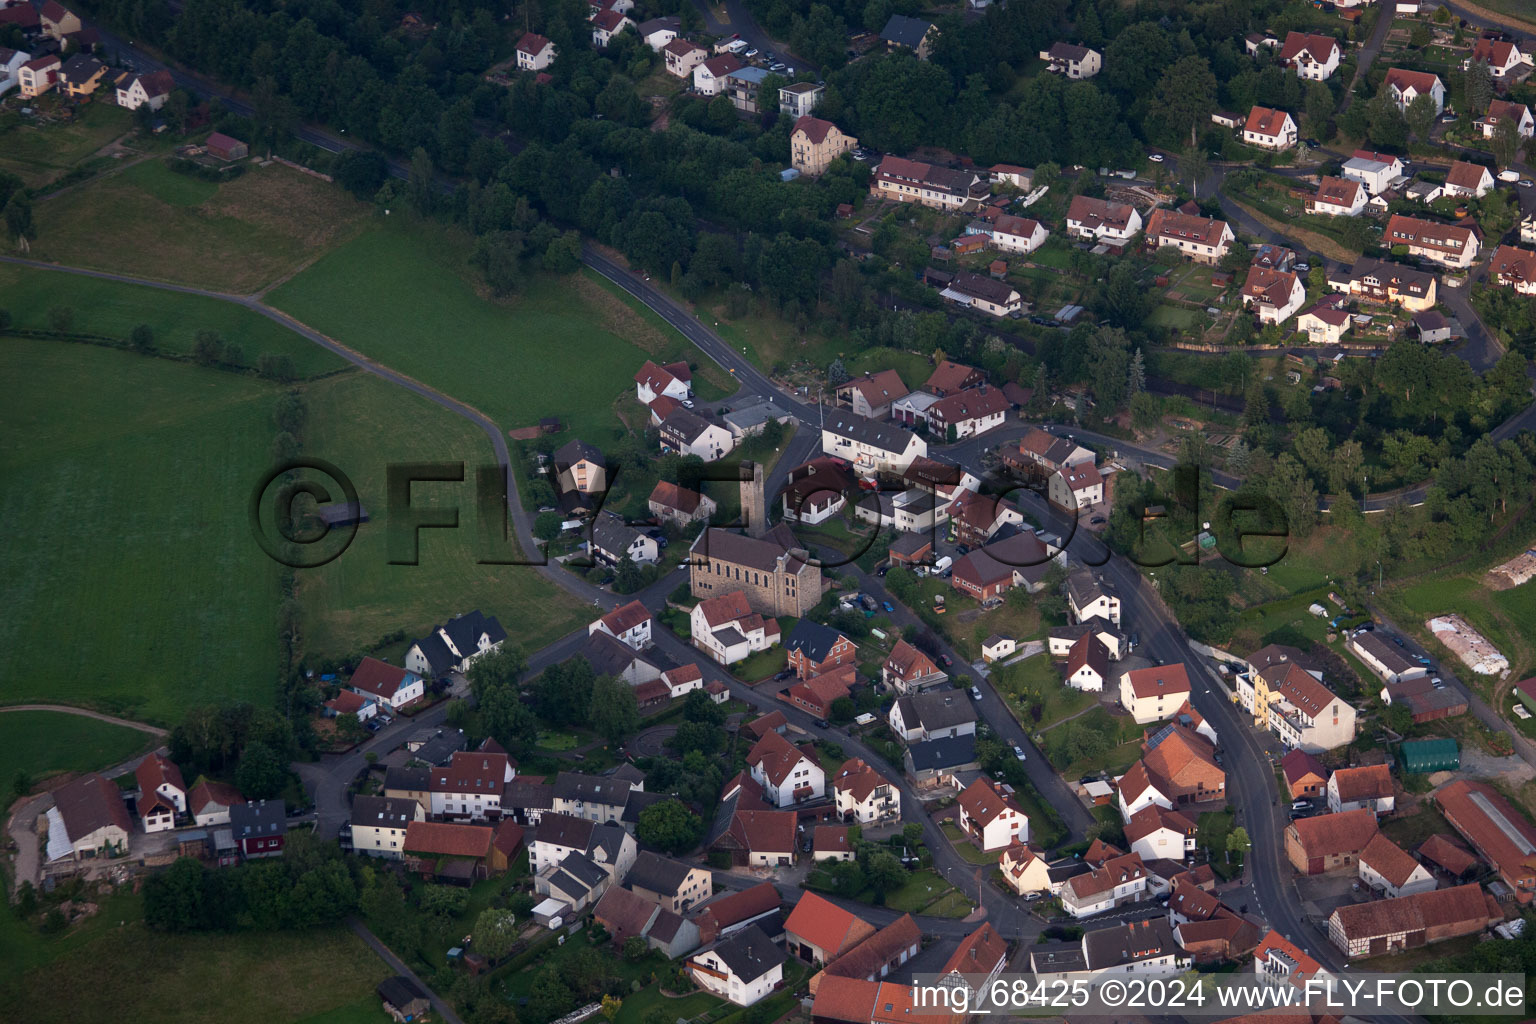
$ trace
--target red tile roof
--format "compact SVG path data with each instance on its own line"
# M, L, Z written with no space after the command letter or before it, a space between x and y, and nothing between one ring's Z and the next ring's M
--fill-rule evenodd
M1143 698L1165 695L1171 696L1181 693L1188 694L1191 690L1186 668L1181 662L1163 666L1153 666L1128 672L1125 677L1128 680L1135 698Z
M1536 827L1504 797L1485 783L1457 779L1434 793L1435 801L1453 827L1518 890L1522 902L1528 901L1536 884L1536 851L1536 837Z
M1297 748L1288 753L1281 759L1281 768L1288 785L1293 785L1310 775L1317 777L1320 784L1326 782L1329 772L1313 755Z
M1068 214L1068 221L1078 221L1091 230L1102 224L1107 225L1117 231L1123 232L1128 226L1132 215L1136 212L1134 207L1128 204L1116 203L1088 196L1080 195L1073 197Z
M73 780L54 792L54 802L71 842L77 842L106 825L114 825L128 833L132 833L133 825L118 788L101 774L91 773Z
M1437 833L1429 837L1418 847L1417 852L1420 857L1428 860L1456 876L1464 875L1478 865L1478 858L1450 836L1442 833Z
M854 852L849 840L850 826L828 825L816 825L813 834L813 854L830 853L850 853Z
M1345 904L1334 910L1341 930L1346 939L1363 939L1425 930L1430 927L1444 928L1480 922L1485 926L1491 919L1502 919L1502 914L1495 901L1484 893L1480 884L1471 883L1461 886L1361 904Z
M1292 31L1287 33L1279 55L1280 60L1284 62L1293 61L1304 52L1313 60L1319 63L1326 63L1330 54L1339 48L1337 41L1332 37L1319 34L1311 34Z
M902 638L893 648L885 663L885 667L898 678L904 681L939 672L938 668L931 658Z
M1133 843L1162 829L1170 829L1186 837L1196 834L1197 830L1196 824L1180 812L1162 807L1154 804L1141 809L1131 816L1124 828L1124 834L1127 842Z
M1359 862L1370 867L1395 887L1403 886L1420 866L1414 858L1381 833L1377 833L1359 854Z
M1491 185L1492 174L1484 165L1458 160L1453 162L1446 176L1446 185L1466 190L1475 191L1485 185L1485 177Z
M875 928L851 912L812 892L806 891L802 895L785 921L785 930L825 952L830 959L834 959L875 933Z
M244 797L233 785L204 779L194 785L189 795L188 802L189 810L195 815L204 812L210 804L217 804L226 808L246 802Z
M1341 803L1381 799L1393 796L1393 785L1389 765L1379 764L1350 768L1342 768L1334 772L1329 785L1336 790Z
M1411 89L1420 95L1432 91L1434 84L1439 81L1438 76L1430 73L1397 68L1389 68L1383 82L1384 89L1395 85L1400 93Z
M836 792L847 792L856 802L863 803L878 787L886 782L885 777L860 758L846 760L836 774L833 785Z
M816 990L811 1014L813 1019L819 1021L835 1021L844 1024L869 1024L880 988L880 983L857 978L829 976L822 978Z
M872 980L881 976L885 967L899 960L902 954L921 944L922 932L909 912L895 921L880 929L843 955L835 959L826 969L828 976L861 977Z
M1254 951L1254 959L1261 963L1267 960L1271 950L1281 953L1294 964L1290 978L1294 984L1301 985L1309 978L1323 972L1321 964L1298 946L1276 931L1270 929Z
M924 383L922 390L939 395L963 389L972 384L979 383L984 377L976 368L946 360L942 360Z
M1065 673L1069 679L1085 667L1091 668L1102 680L1107 678L1109 670L1109 650L1094 633L1085 633L1075 641L1069 650L1066 664Z
M385 698L391 698L404 686L415 677L404 668L390 665L370 656L363 658L349 681L351 687Z
M507 768L507 758L505 754L471 751L457 751L452 754L449 766L430 769L429 790L440 793L481 793L501 795L504 787Z
M1489 263L1489 271L1497 283L1509 285L1520 284L1536 284L1536 252L1507 245L1500 245L1495 251Z
M1007 942L990 923L984 922L979 928L961 941L939 972L940 976L952 973L969 974L989 974L1006 959Z
M1362 185L1357 180L1325 175L1321 178L1315 198L1316 202L1347 208L1352 208L1356 205Z
M760 810L737 810L729 827L730 834L745 849L754 853L776 854L785 853L792 855L795 848L797 817L794 811Z
M1164 237L1193 242L1213 247L1221 245L1228 228L1226 221L1196 216L1160 207L1152 212L1147 222L1146 231L1148 238L1154 239Z
M1298 819L1292 822L1290 828L1294 830L1308 859L1359 853L1377 832L1377 820L1374 810L1362 808L1357 810Z
M695 513L703 496L697 491L688 489L667 481L659 481L652 492L648 500L690 515Z
M819 145L824 142L829 132L836 128L832 122L824 120L809 115L805 115L798 118L794 124L792 134L804 133L810 142L814 145Z
M494 839L494 829L484 826L422 821L412 821L407 827L403 848L406 853L433 856L483 858L488 856Z
M167 783L184 793L186 789L182 774L176 764L158 753L151 753L141 760L135 771L136 780L142 793L147 795L157 790L160 785Z
M700 911L699 918L702 933L706 926L713 928L717 936L720 930L775 910L780 906L781 898L773 884L766 881L747 889L725 895L711 901Z
M1007 811L1012 810L1020 814L1024 813L1012 797L1004 794L987 778L977 778L957 797L957 802L968 817L985 826Z
M527 32L521 37L516 45L516 50L536 57L547 46L551 44L549 39L537 33Z
M1495 67L1504 68L1510 66L1513 61L1518 59L1519 50L1517 45L1509 41L1493 39L1484 37L1477 40L1472 51L1471 60L1489 63Z
M802 761L815 761L802 750L791 743L777 732L769 731L756 742L747 755L746 763L750 767L760 767L763 774L774 786L782 785Z
M715 78L720 78L734 71L741 69L744 65L735 55L727 53L719 55L704 62L702 66Z
M602 616L601 621L608 630L616 636L652 618L650 611L638 600L633 600Z
M1250 111L1243 130L1275 139L1281 135L1290 116L1286 111L1259 106L1254 106Z

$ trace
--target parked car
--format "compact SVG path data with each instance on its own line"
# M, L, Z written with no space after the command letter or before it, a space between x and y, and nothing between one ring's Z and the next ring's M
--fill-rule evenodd
M748 58L754 58L759 55L759 51L755 48L750 48L745 51L744 56Z
M817 719L815 723L818 728L826 729L830 727L830 722L826 719Z
M1311 807L1311 801L1307 799L1294 800L1291 806L1291 811L1299 811L1307 809Z
M692 409L696 406L692 399L685 398L682 402L683 407L687 409Z
M1020 762L1027 760L1027 755L1021 746L1013 746L1013 753L1017 760L1022 761Z
M982 700L982 694L978 687L972 687L969 692L972 699L976 701Z
M947 668L952 666L952 660L948 654L939 654L939 661Z
M1095 516L1090 519L1090 524L1093 525L1103 524L1108 520L1103 516Z
M894 607L890 601L883 601L880 605L886 613L894 613Z
M1149 155L1148 159L1152 162L1157 163L1164 163L1165 157L1161 154L1154 153Z

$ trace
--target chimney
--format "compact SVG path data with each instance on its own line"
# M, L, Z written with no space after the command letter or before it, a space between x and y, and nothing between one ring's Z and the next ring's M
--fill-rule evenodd
M740 466L740 497L741 515L745 521L748 537L761 538L765 536L768 528L767 519L763 467L758 462L743 462Z

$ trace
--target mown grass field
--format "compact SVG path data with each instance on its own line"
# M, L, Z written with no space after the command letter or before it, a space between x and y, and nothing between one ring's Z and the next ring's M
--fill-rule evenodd
M618 402L634 403L633 376L644 360L699 359L698 352L678 334L666 334L585 275L529 278L526 289L502 304L482 298L462 254L468 250L462 239L433 226L400 224L377 227L343 245L268 295L271 303L365 354L478 408L505 429L529 426L546 416L559 416L568 433L600 446L613 440L621 427L614 411Z
M280 165L250 168L240 178L217 184L177 174L161 158L151 158L117 173L99 178L36 205L38 236L32 255L38 259L245 294L275 282L355 230L370 208L339 188Z
M371 521L361 526L351 547L324 567L300 573L300 598L306 614L306 652L323 656L340 656L367 646L397 628L412 636L453 615L476 608L498 617L515 643L529 652L579 626L590 609L547 580L536 567L521 565L481 565L475 485L477 466L495 464L489 439L474 424L398 387L366 374L345 374L308 385L305 390L310 412L305 451L334 463L352 478ZM411 500L419 506L458 506L460 529L421 531L418 565L391 565L387 541L387 473L391 463L426 462L465 462L464 483L417 483Z
M190 354L198 330L216 330L227 342L241 346L248 364L254 365L264 352L290 356L300 377L309 377L345 368L345 361L264 316L229 302L41 269L0 263L0 304L10 312L16 329L51 329L50 310L66 306L73 311L73 331L127 339L136 325L147 324L153 329L155 349L167 353Z
M55 773L98 770L123 762L156 744L155 738L148 733L77 715L45 711L0 712L0 787L7 787L19 772L26 772L35 782Z
M276 678L277 572L252 540L245 512L250 489L268 465L276 387L243 376L91 346L51 341L8 339L0 346L0 376L27 384L15 389L0 418L0 527L8 540L0 551L0 686L0 701L77 703L160 724L173 724L189 702L225 695L265 700Z
M8 969L0 972L0 997L30 1024L75 1024L82 1021L113 1021L122 1024L247 1024L318 1019L326 1024L370 1024L388 1018L367 1014L367 1000L378 1010L373 988L392 972L350 931L340 928L302 932L170 935L151 931L142 924L139 899L129 893L111 896L98 914L59 936L40 936L32 925L16 919L8 906L0 909L0 946Z
M130 130L133 116L126 110L102 102L84 105L74 123L41 126L26 122L19 122L0 132L0 169L18 175L28 187L39 188L58 178L75 165Z

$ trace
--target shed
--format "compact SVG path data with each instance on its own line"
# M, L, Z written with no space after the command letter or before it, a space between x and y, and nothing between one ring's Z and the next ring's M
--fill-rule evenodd
M219 132L215 132L208 137L205 144L206 151L221 160L228 161L243 159L249 155L248 144Z
M395 976L380 983L376 990L384 1005L386 1011L398 1021L411 1021L424 1015L430 1008L430 1004L425 994L411 979L404 976Z
M1405 772L1420 773L1458 770L1460 766L1459 749L1455 740L1448 738L1430 739L1407 741L1401 745L1401 754Z

